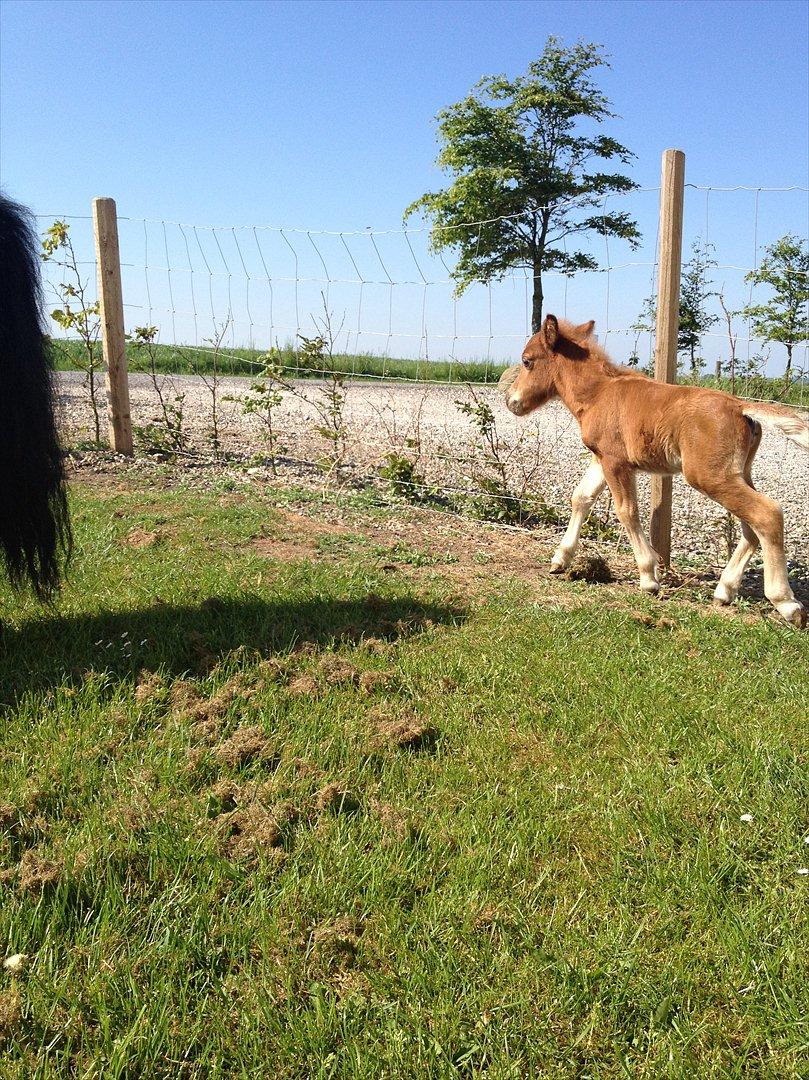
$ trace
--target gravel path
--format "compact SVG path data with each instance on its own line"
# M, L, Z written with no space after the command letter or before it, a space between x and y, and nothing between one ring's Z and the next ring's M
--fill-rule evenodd
M496 388L474 388L474 392L461 385L435 385L373 380L347 384L344 417L347 433L346 462L357 475L372 473L390 452L418 455L418 472L427 482L456 492L477 490L485 464L484 449L471 422L455 403L485 401L494 412L500 454L505 462L512 490L540 493L549 504L566 509L571 492L589 460L574 420L559 402L548 405L525 421L508 413ZM758 488L779 501L784 510L788 558L795 562L809 563L809 457L798 446L775 433L766 432L756 459L753 477ZM726 513L675 477L673 547L676 554L707 556L717 564L726 560ZM312 403L323 390L323 385L309 380L297 384L298 394L287 394L276 415L284 459L278 471L292 480L301 468L299 461L319 461L328 453L328 443L314 431L319 422ZM226 378L220 384L222 445L228 452L250 457L263 453L262 427L255 417L245 416L237 400L250 388L248 378ZM60 373L58 387L63 428L68 444L89 437L92 417L81 373ZM205 451L211 411L211 396L199 376L181 376L172 378L177 391L185 395L184 407L191 448ZM147 375L131 374L130 389L133 423L141 427L156 419L155 394ZM644 511L648 510L648 477L638 478Z

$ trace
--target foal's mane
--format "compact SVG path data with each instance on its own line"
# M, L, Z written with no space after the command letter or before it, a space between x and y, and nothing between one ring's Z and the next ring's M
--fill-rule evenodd
M615 364L593 336L593 332L583 333L581 328L564 320L558 320L560 339L558 348L561 353L570 359L586 362L594 366L604 375L611 378L631 376L645 377L635 369Z

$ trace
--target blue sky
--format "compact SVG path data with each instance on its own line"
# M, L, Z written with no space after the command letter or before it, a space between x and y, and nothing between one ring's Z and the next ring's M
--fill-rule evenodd
M442 181L436 168L435 114L461 98L484 73L521 74L552 33L571 43L580 38L604 44L613 65L598 77L619 116L607 129L637 155L630 174L644 188L658 185L661 150L674 145L687 153L687 181L698 185L780 187L809 183L809 6L803 2L666 2L391 2L152 2L98 3L3 0L1 130L3 188L38 212L85 215L94 195L113 195L122 216L218 226L275 225L314 230L398 229L405 205ZM789 230L807 235L807 194L762 195L757 228L753 194L711 196L692 193L687 204L686 241L708 230L723 266L749 266L757 248ZM620 329L638 308L649 273L639 268L623 281L612 274L610 307L606 308L604 276L577 284L571 299L590 308L570 315L602 315ZM121 230L124 261L173 265L178 289L184 237L139 224ZM358 314L356 288L333 289L330 301L347 324L385 334L392 316L384 288L368 285ZM292 322L292 292L281 280L295 275L272 249L278 235L266 234L270 277L279 279L274 298L282 338ZM464 325L483 326L476 351L489 331L485 289L460 312ZM498 293L497 316L523 333L522 292L516 283L510 303ZM403 287L395 303L414 317L414 336L424 337L420 290ZM437 290L429 321L449 335L449 292ZM633 203L653 254L654 195ZM156 271L149 289L154 308L180 307L167 299L167 274ZM375 254L359 249L354 254L363 280L383 280ZM317 276L315 252L304 234L298 255L298 276ZM390 250L383 258L401 275L420 280L407 252ZM134 322L144 307L144 288L133 268L129 294ZM250 322L265 320L266 301L255 285ZM241 251L224 251L233 293ZM313 284L299 287L299 308L312 306ZM337 253L326 258L330 277L344 276ZM630 257L617 247L609 255L614 265ZM77 246L87 240L76 221ZM551 297L560 306L562 282Z

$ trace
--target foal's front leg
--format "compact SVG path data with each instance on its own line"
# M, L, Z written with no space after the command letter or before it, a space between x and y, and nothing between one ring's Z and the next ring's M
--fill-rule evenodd
M602 467L598 459L594 456L587 470L572 494L572 514L566 531L553 556L550 569L552 573L561 573L571 564L578 548L582 528L594 504L607 484Z
M628 535L639 570L641 589L655 595L659 590L658 572L659 556L652 547L641 525L637 502L637 493L634 469L624 463L610 462L602 459L603 472L614 499L616 513Z

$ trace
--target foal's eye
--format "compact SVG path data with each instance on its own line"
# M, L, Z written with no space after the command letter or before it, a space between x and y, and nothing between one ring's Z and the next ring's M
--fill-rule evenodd
M526 369L530 370L533 365L533 361L527 358L523 357L522 360L522 364Z

